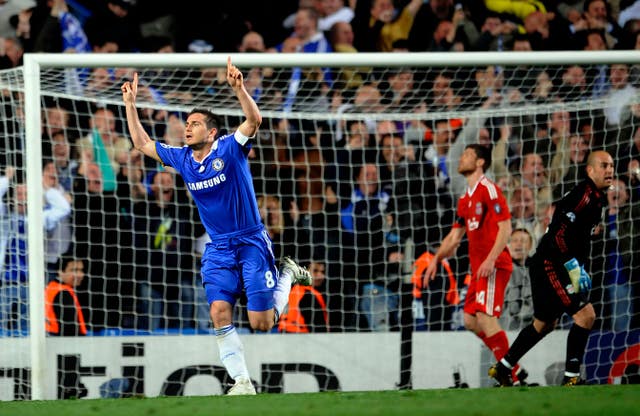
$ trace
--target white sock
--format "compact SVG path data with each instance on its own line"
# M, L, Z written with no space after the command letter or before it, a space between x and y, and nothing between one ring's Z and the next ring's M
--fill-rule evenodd
M511 370L512 368L513 370L513 366L507 361L503 358L500 361L506 368Z
M243 346L234 325L228 325L221 328L214 328L216 339L218 345L220 358L230 377L236 381L240 379L250 380L248 369L246 365Z
M289 272L284 271L279 274L278 282L276 288L274 292L274 307L278 315L281 316L284 310L287 305L289 300L289 296L291 289L292 281L292 277Z

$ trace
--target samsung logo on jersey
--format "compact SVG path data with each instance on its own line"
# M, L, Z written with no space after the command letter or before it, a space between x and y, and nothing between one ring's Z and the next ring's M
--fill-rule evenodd
M188 182L187 185L189 190L194 191L206 189L211 188L218 185L222 182L226 181L226 177L223 173L218 176L207 180L196 182Z

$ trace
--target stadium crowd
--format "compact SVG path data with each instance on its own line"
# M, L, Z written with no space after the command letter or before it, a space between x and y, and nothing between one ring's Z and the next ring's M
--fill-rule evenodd
M468 269L464 244L438 279L422 288L418 258L433 251L454 220L456 199L466 191L466 181L455 169L466 144L478 143L491 147L493 163L488 173L508 196L513 225L510 247L515 267L501 322L505 329L520 329L532 316L526 261L550 221L555 201L583 177L586 158L591 149L604 149L614 155L617 171L602 232L596 235L589 268L595 281L592 296L602 330L626 331L640 326L640 284L632 275L640 265L640 103L640 66L617 64L609 65L568 65L551 68L521 67L447 68L426 72L405 67L381 72L370 68L291 70L277 73L267 68L243 68L247 87L260 108L287 112L291 117L265 120L250 155L259 205L277 257L290 256L325 270L326 278L316 289L324 298L324 311L315 307L311 314L327 315L329 331L381 331L397 329L408 312L417 328L432 330L461 329L458 315ZM130 0L0 0L0 65L7 70L20 66L24 52L168 52L266 52L289 53L599 50L640 49L640 1L569 0L565 1L339 0L211 2L203 14L201 2ZM43 98L43 185L45 192L47 279L55 278L61 257L68 252L87 263L85 279L76 290L89 330L96 332L117 328L145 331L176 329L209 330L208 315L199 280L197 258L202 252L204 230L180 178L134 151L124 131L122 108L76 100ZM1 126L6 139L0 143L0 226L0 328L26 331L26 252L23 125L17 113ZM193 101L226 104L232 97L215 68L165 73L142 71L141 95L151 103L190 105ZM151 136L168 144L182 146L185 114L149 108L141 108L141 119ZM131 77L133 69L100 68L75 72L74 77L86 97L98 97ZM601 110L568 111L557 106L543 114L492 117L482 110L575 102L597 98L606 102ZM407 121L360 117L389 111L397 113L461 112L465 117ZM302 120L297 111L335 113L335 121ZM227 130L237 121L227 118Z

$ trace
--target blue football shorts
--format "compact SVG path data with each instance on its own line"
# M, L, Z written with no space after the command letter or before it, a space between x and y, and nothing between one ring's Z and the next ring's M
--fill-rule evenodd
M248 300L247 309L253 311L264 311L272 309L274 305L273 294L276 288L279 275L275 263L271 240L266 230L261 230L222 236L207 244L202 259L202 267L201 271L203 284L209 304L217 300L224 300L234 306L244 288Z

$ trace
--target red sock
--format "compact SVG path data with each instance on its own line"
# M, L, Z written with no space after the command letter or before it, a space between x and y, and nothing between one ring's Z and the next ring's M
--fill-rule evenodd
M501 360L508 350L509 346L508 339L504 331L500 331L489 337L482 338L485 344L492 352L497 361Z
M478 335L492 352L497 361L501 360L509 349L508 339L504 331L501 331L488 338L481 331ZM517 381L517 373L521 367L517 364L512 368L512 377L514 381Z

